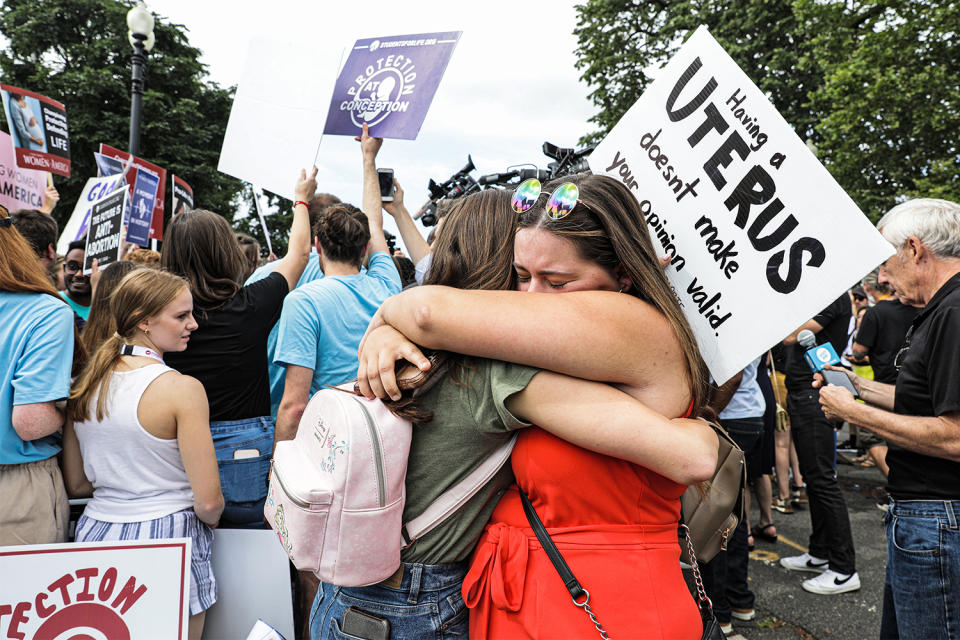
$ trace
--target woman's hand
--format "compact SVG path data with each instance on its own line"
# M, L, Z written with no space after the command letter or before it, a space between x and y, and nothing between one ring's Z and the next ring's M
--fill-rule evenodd
M395 373L396 361L405 360L416 366L421 372L429 370L430 363L417 346L394 328L387 325L381 325L368 331L358 353L359 362L358 371L358 386L362 395L369 399L389 397L393 400L399 400L401 396Z
M301 170L300 174L295 187L295 200L307 202L315 195L317 187L316 177L318 169L315 165L308 177L306 170Z
M365 122L362 126L362 132L360 136L356 136L355 140L361 142L361 149L363 157L371 160L376 157L383 142L383 138L377 138L369 135L369 127Z
M392 202L387 202L383 203L383 209L387 211L391 216L396 217L399 211L405 208L403 202L404 192L396 178L393 182L395 188Z

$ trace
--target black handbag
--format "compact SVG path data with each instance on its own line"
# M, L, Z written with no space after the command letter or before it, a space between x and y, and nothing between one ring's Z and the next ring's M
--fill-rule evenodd
M566 563L537 514L525 491L521 489L520 494L524 511L536 536L561 578L572 599L574 605L584 610L602 638L611 640L599 621L589 606L590 593L582 587ZM703 623L703 631L702 640L724 640L724 635L713 612L711 600L706 595L690 537L689 530L684 523L680 528L684 533L697 590L698 606Z

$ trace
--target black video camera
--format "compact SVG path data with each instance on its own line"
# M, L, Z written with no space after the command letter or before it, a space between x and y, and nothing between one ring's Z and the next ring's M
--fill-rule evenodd
M472 157L468 154L468 161L466 165L441 184L430 178L428 189L430 193L430 199L420 209L420 220L426 226L432 226L437 224L437 204L440 200L458 198L480 190L480 186L470 174L475 168Z

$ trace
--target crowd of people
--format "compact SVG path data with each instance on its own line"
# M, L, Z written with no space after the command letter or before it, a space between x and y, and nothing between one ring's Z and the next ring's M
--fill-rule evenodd
M960 560L960 206L943 200L915 199L894 207L877 225L897 254L723 385L713 383L634 197L618 180L587 174L567 175L522 196L494 188L444 203L433 237L423 239L397 188L392 202L382 202L375 163L382 142L364 129L360 142L364 190L359 208L317 189L316 169L299 175L286 255L263 258L257 241L234 231L222 215L197 208L170 219L159 252L136 248L115 263L84 273L84 240L72 241L61 261L55 252L59 227L48 211L0 211L0 416L0 545L185 537L193 539L190 578L190 637L200 638L205 612L218 600L212 555L215 527L262 528L270 462L275 442L293 439L306 406L316 391L356 380L359 392L416 423L408 461L404 522L409 522L496 451L514 441L510 462L436 527L404 548L397 572L382 583L361 587L321 583L309 571L295 575L297 626L306 638L344 638L343 617L351 606L388 621L392 637L558 638L591 636L601 628L612 637L700 638L704 624L679 562L680 496L692 485L706 496L717 464L718 437L704 417L715 418L745 452L748 474L745 515L717 557L700 565L705 588L723 632L757 614L749 573L749 549L778 535L773 515L810 511L809 552L779 561L785 569L812 574L800 586L814 594L833 595L861 588L849 518L837 475L837 428L846 422L862 458L889 478L884 504L889 549L881 637L960 637L956 613ZM803 330L834 346L859 401L845 388L826 384L804 361ZM532 509L588 594L589 609L573 602L528 519ZM394 250L383 228L383 211L394 217L409 258ZM78 520L71 523L67 496L90 498Z

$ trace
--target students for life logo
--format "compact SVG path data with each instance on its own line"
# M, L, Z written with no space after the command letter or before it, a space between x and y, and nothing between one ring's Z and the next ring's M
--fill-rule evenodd
M347 92L351 99L342 101L339 107L341 111L349 111L351 120L355 126L360 127L365 123L371 127L383 121L392 113L405 112L410 108L410 99L402 99L413 94L417 76L415 63L410 57L398 53L381 56L366 66ZM391 44L375 40L369 45L370 51L375 51Z

